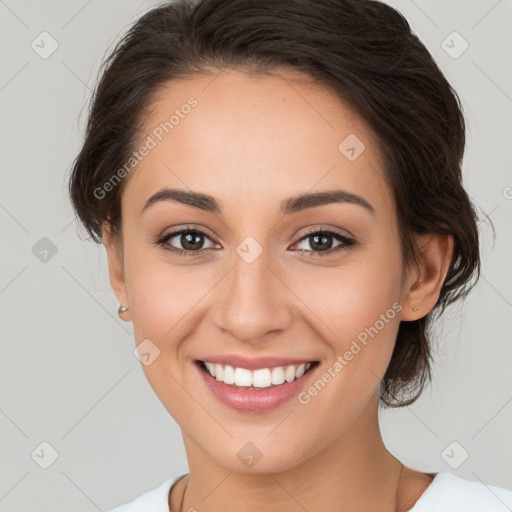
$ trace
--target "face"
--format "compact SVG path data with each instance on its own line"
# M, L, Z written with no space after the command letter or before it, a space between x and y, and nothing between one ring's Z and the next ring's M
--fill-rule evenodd
M250 76L235 70L218 74L171 82L163 89L144 125L142 141L150 148L129 176L122 194L122 246L119 253L108 249L112 282L121 303L128 305L137 343L147 355L143 370L160 400L180 426L187 442L206 458L232 470L246 472L281 471L313 457L351 431L375 410L378 387L392 354L406 291L395 208L387 185L375 138L359 117L332 94L316 84L289 80L302 75L287 71L278 76ZM226 361L238 356L256 364L252 366L239 358L233 366L258 370L258 386L270 375L280 381L279 361L314 362L303 376L272 388L240 389L209 376L197 361ZM245 453L263 455L253 467L244 460ZM167 188L184 194L164 194L148 199ZM321 194L313 200L298 199L305 194ZM205 194L199 200L183 193ZM242 380L248 374L237 370ZM255 361L265 357L279 359Z

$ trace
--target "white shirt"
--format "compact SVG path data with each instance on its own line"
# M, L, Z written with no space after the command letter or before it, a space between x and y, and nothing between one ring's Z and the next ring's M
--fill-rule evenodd
M510 490L474 481L467 480L447 472L436 473L432 482L423 493L409 512L512 512L512 491ZM168 497L171 486L185 474L167 480L157 487L141 495L132 501L112 509L107 512L169 512Z

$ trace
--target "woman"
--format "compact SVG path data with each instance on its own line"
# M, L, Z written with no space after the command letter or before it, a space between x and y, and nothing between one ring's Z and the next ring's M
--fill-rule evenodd
M434 314L441 314L447 305L467 294L478 277L480 266L476 213L460 180L465 138L464 121L457 95L400 13L383 3L366 0L207 0L172 2L148 12L133 27L106 62L91 108L85 142L71 172L70 191L75 211L94 240L105 244L112 287L120 304L119 316L133 324L139 357L152 388L182 429L190 473L177 476L115 511L299 511L507 511L512 505L512 491L464 480L447 472L428 474L403 465L385 448L378 425L378 405L397 407L413 403L430 378L431 351L428 329Z

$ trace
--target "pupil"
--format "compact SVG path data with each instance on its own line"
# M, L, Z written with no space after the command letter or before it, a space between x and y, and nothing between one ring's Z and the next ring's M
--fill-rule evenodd
M200 248L201 242L201 235L194 233L189 233L187 234L182 234L181 240L182 246L186 249L191 250L195 249Z
M312 247L317 249L321 251L326 250L327 250L332 247L332 242L331 235L313 235L312 238L313 238L313 242L311 245ZM326 244L329 246L327 247L323 246L320 244ZM327 243L329 239L331 243ZM322 240L319 243L318 240Z

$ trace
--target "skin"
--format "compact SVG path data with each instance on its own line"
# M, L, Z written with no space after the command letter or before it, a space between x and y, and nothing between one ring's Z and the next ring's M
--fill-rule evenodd
M184 495L183 510L239 512L298 510L346 511L393 510L400 465L382 442L377 415L379 384L390 360L400 322L424 317L436 304L453 252L453 238L430 234L416 238L423 252L421 266L404 269L394 202L386 185L376 138L362 120L338 98L296 71L282 70L280 76L249 75L238 69L170 82L162 91L142 127L145 137L192 96L199 104L141 161L128 177L122 196L122 239L113 239L105 223L103 232L112 286L119 302L129 308L123 319L133 322L136 344L149 337L161 353L143 372L160 400L181 427L191 472L174 486L169 497L170 509L177 512ZM320 376L366 327L372 326L397 301L403 307L318 395L305 405L294 399L266 414L234 411L217 401L206 387L192 361L211 354L275 355L321 361L315 375ZM299 193L340 188L363 197L374 207L374 215L357 204L334 203L283 216L279 210L281 201ZM164 186L214 195L222 206L221 214L208 212L171 200L159 202L140 213L147 199ZM205 254L181 258L153 243L160 235L190 225L208 234L198 242ZM320 257L311 237L303 238L306 228L332 228L356 240L356 245ZM433 479L430 475L405 467L400 481L399 510L409 509ZM356 134L367 148L355 161L349 161L337 147L350 134ZM256 239L264 252L250 265L235 250L248 235ZM249 469L236 454L249 440L261 451L262 458ZM180 249L183 240L179 235L166 243ZM334 248L341 243L335 238L329 238Z

